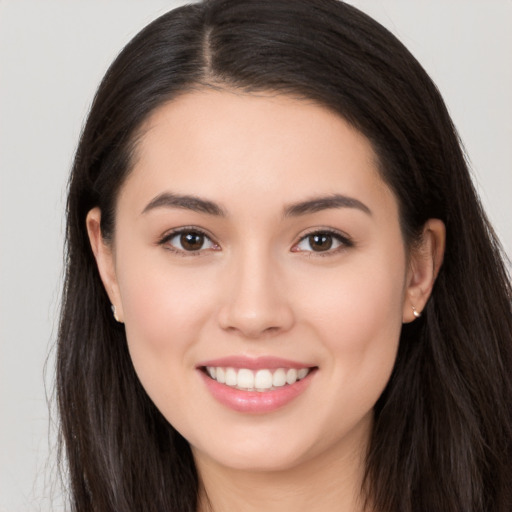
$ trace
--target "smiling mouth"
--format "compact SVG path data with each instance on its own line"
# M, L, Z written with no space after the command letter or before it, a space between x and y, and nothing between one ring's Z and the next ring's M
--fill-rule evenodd
M223 367L207 366L200 369L213 380L232 388L244 391L251 391L264 392L276 390L284 387L292 385L308 376L316 367L298 369L294 368L260 369L254 370L243 368L238 369L230 367Z

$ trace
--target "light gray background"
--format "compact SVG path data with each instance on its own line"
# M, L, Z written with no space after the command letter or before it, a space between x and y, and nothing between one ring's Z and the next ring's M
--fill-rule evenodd
M55 338L61 279L63 219L66 180L81 127L97 84L114 56L133 35L153 18L181 2L158 0L104 1L0 0L0 512L39 510L61 509L60 493L52 483L54 430L49 419L43 369L46 358L50 353L46 385L51 393L53 367L51 349ZM422 63L440 88L467 149L483 201L508 253L512 256L512 0L353 0L355 4L376 18L398 35Z

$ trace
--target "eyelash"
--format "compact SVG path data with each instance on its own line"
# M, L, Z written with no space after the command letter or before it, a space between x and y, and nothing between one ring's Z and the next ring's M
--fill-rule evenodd
M211 236L201 229L192 226L190 227L184 227L177 229L165 234L158 242L158 245L165 246L166 249L181 256L199 256L203 254L205 250L214 250L216 251L220 249L217 243L212 240ZM170 244L170 241L175 238L184 235L198 235L204 237L204 242L209 241L215 248L192 250L181 249Z
M204 251L208 251L212 250L216 251L221 250L219 245L204 231L196 227L183 227L167 233L158 241L158 245L165 246L166 249L181 256L199 256L204 254ZM354 246L353 241L347 236L337 231L329 229L316 229L307 233L300 238L298 242L293 245L291 252L299 252L308 253L309 258L313 255L323 257L332 255ZM181 249L169 243L175 238L184 235L197 235L204 237L203 244L207 240L214 246L205 249L201 248L196 250L191 250ZM298 249L298 246L309 238L315 236L325 236L330 237L340 244L332 250L330 247L323 251L306 250Z
M354 246L354 242L346 235L331 229L314 229L302 236L296 244L292 248L292 252L306 252L310 258L313 255L322 257L331 256ZM303 250L297 249L298 245L310 238L308 237L317 236L325 235L324 236L330 237L339 243L339 246L333 249L329 248L324 251Z

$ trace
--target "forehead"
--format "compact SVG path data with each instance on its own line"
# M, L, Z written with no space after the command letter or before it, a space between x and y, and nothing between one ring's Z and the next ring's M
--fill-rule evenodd
M137 147L133 170L120 195L137 195L142 204L168 189L173 192L211 197L223 204L235 203L237 198L245 198L245 205L256 207L275 199L276 203L300 201L309 196L341 193L354 196L361 200L388 196L392 193L380 177L376 156L368 139L335 113L313 102L275 94L248 94L229 91L200 90L185 94L157 108L143 126Z

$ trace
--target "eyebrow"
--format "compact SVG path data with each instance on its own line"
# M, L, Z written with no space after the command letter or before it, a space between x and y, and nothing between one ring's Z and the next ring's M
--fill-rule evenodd
M292 217L314 213L327 209L350 208L358 209L371 216L372 213L369 207L357 199L339 194L331 194L333 195L316 197L309 200L296 203L290 205L285 208L284 213L284 217Z
M148 203L142 212L142 215L154 209L161 208L173 208L184 209L216 216L226 217L227 215L223 208L214 202L191 195L182 195L166 192L157 196ZM318 212L327 209L350 208L358 209L367 214L372 215L371 210L362 202L354 198L338 194L331 194L333 195L316 197L312 199L291 204L284 209L284 217L294 217Z
M184 209L206 214L225 217L226 215L225 211L218 205L214 202L191 195L182 195L165 192L157 196L148 203L142 212L142 215L152 210L159 208L173 208Z

